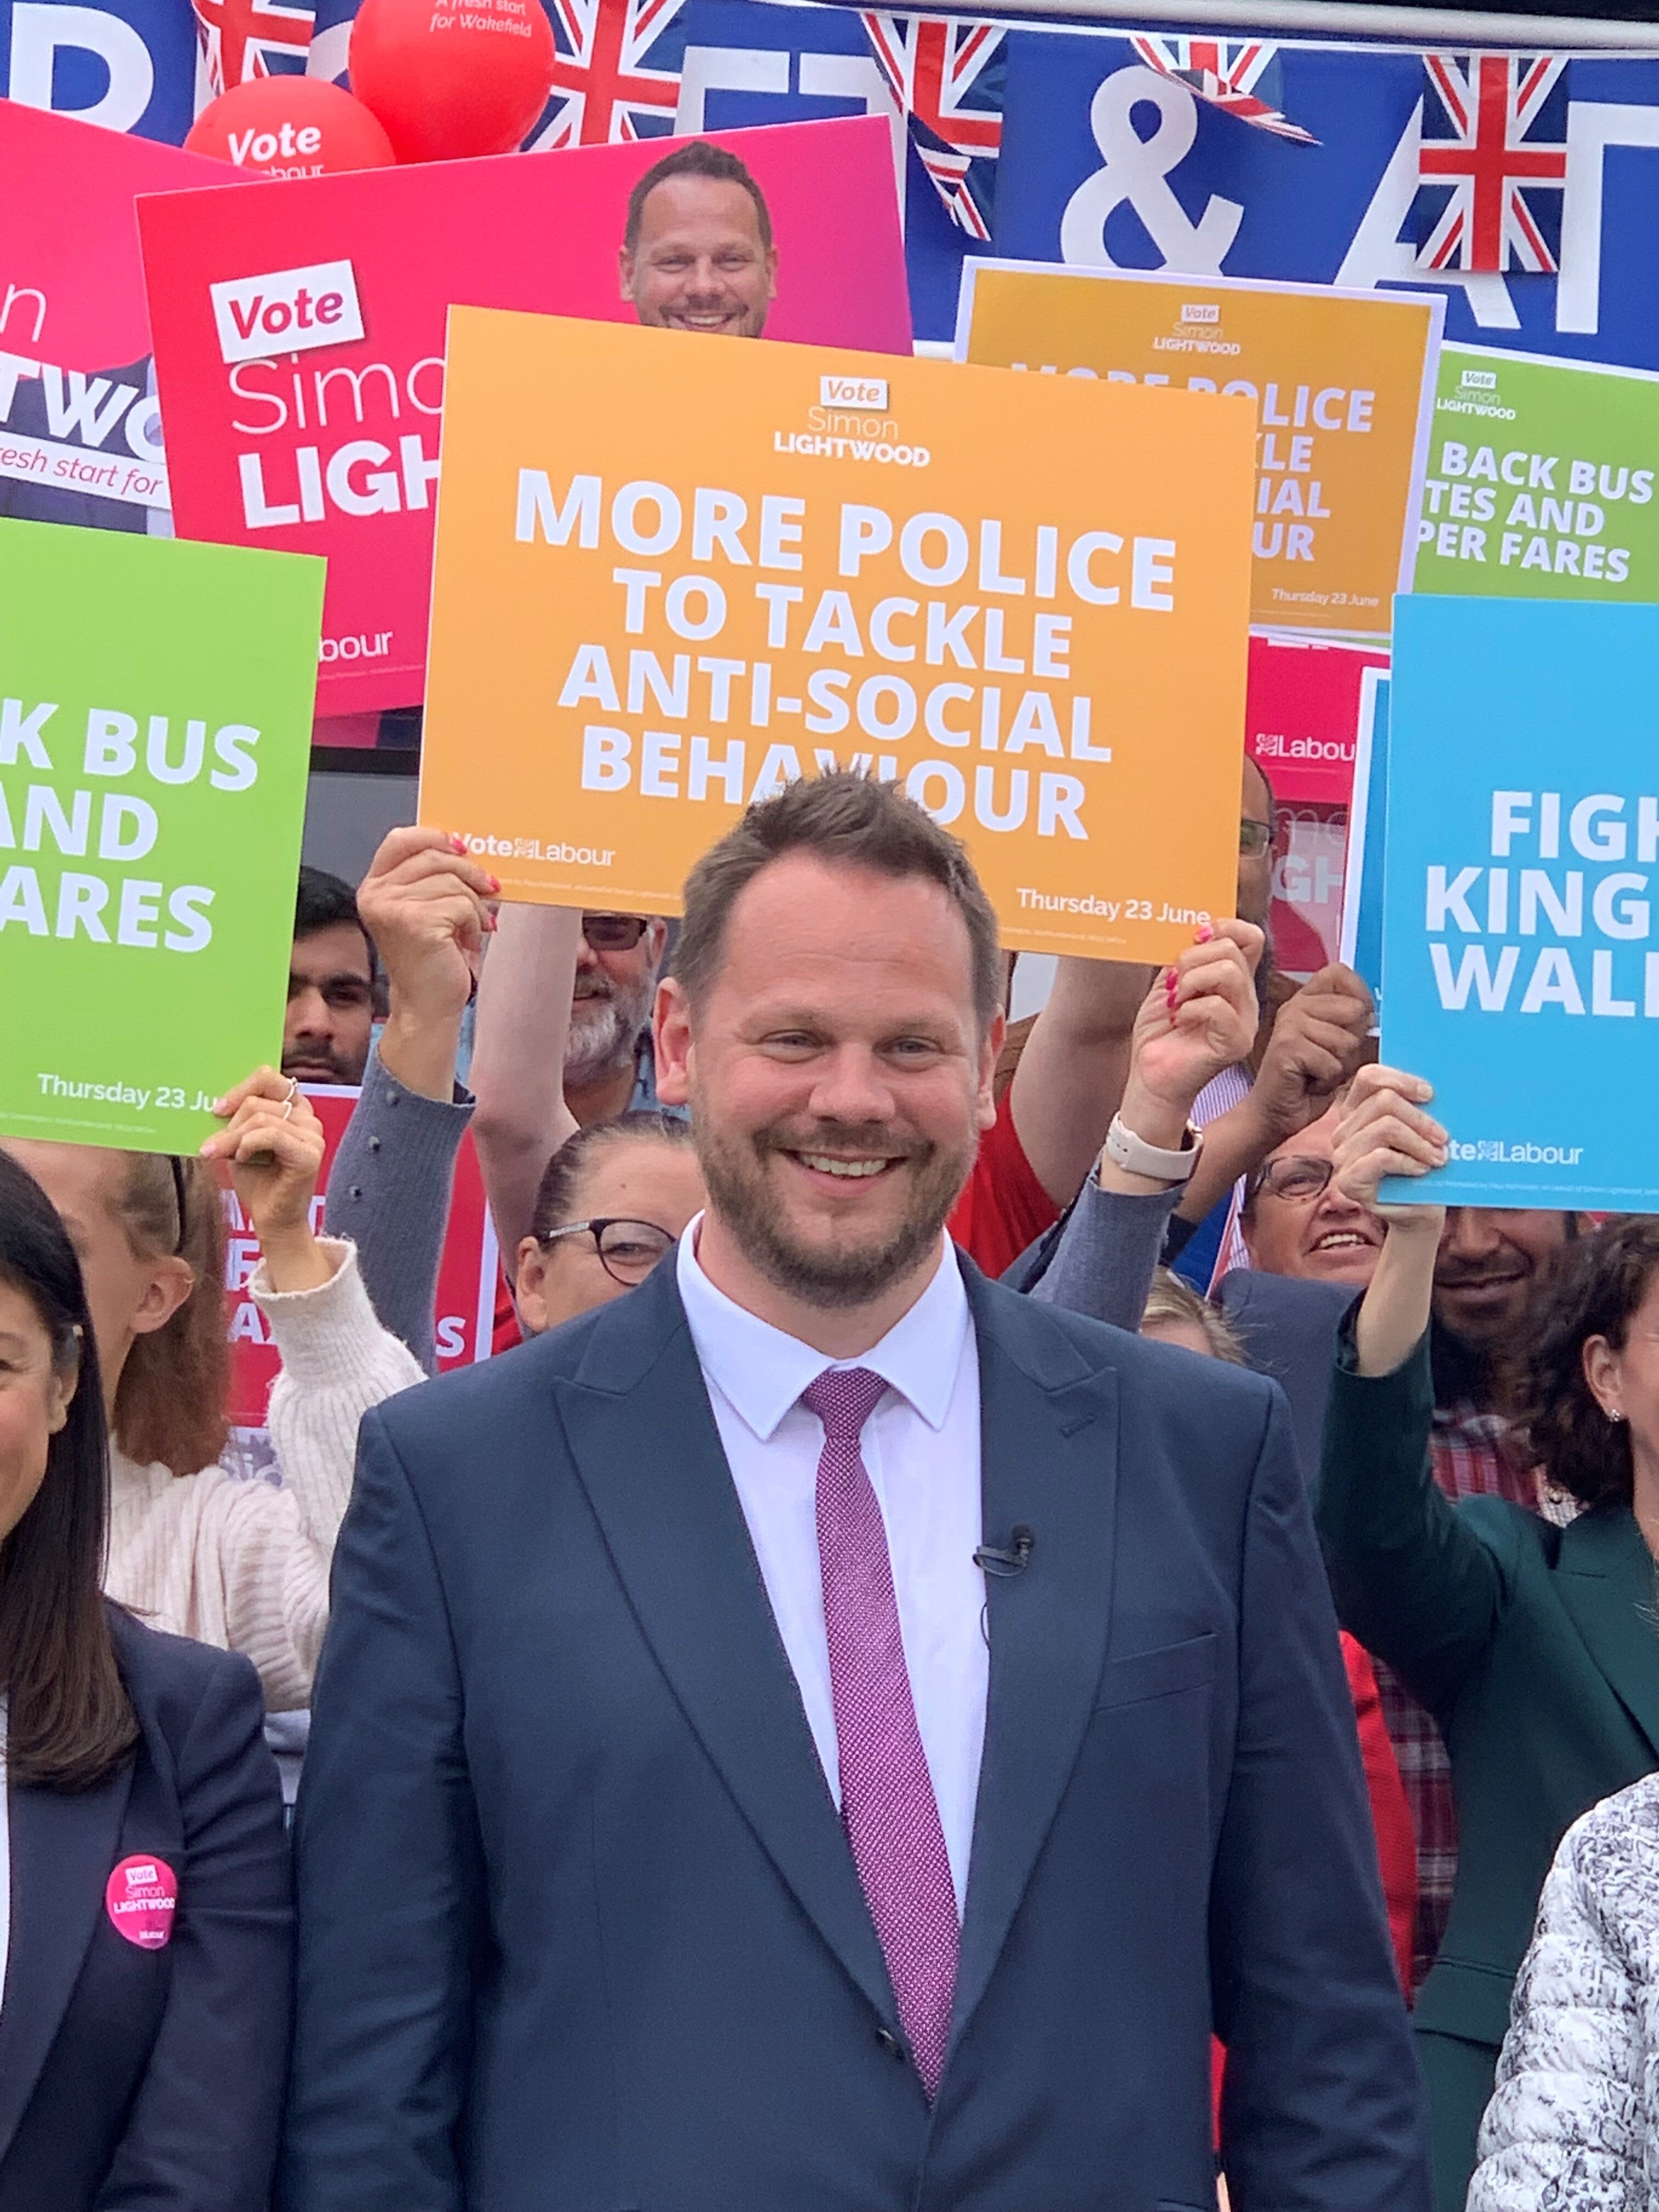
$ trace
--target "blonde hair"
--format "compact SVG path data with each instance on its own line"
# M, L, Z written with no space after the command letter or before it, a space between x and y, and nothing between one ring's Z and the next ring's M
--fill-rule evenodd
M1224 1315L1171 1271L1160 1267L1156 1273L1142 1318L1142 1329L1149 1323L1175 1323L1197 1327L1204 1335L1211 1356L1241 1367L1248 1364L1239 1338Z
M137 1337L130 1348L114 1395L112 1434L120 1450L140 1465L160 1462L177 1477L192 1474L216 1461L227 1440L230 1356L223 1302L225 1255L223 1218L218 1187L203 1161L136 1153L126 1155L126 1171L112 1207L134 1255L147 1258L175 1253L189 1264L194 1279L189 1296L161 1328Z

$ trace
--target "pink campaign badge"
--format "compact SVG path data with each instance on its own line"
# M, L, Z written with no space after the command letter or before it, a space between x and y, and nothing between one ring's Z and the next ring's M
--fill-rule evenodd
M143 1949L163 1948L170 1940L179 1887L173 1870L165 1862L154 1857L130 1856L118 1863L110 1875L106 1892L106 1910L116 1930L126 1940Z

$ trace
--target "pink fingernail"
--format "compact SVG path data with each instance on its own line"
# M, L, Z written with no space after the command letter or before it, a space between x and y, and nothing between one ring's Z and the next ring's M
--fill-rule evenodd
M1195 933L1195 942L1200 944L1208 943L1215 934L1212 925L1206 923L1200 926Z
M464 855L467 850L466 840L458 833L451 833L448 842L452 851L458 855Z
M492 874L488 878L491 896L499 896L501 887L499 879Z

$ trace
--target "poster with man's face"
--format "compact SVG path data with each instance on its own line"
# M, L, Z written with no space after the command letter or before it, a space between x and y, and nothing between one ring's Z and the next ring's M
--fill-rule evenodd
M911 339L903 250L886 123L862 117L682 140L661 139L500 161L453 162L242 186L230 222L214 195L171 194L141 203L140 225L179 532L199 538L325 554L329 561L317 713L344 716L422 701L448 307L454 304L528 309L717 337L785 339L908 355ZM546 420L556 437L566 401L550 389Z

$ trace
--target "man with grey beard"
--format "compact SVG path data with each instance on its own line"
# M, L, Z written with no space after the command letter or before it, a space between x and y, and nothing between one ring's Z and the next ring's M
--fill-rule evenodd
M582 915L563 1070L563 1097L574 1122L584 1127L634 1109L654 1109L658 1104L648 1023L667 927L660 918L595 913Z

